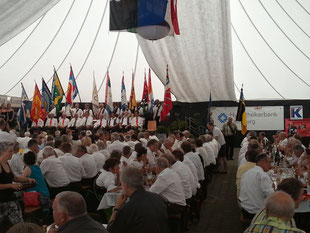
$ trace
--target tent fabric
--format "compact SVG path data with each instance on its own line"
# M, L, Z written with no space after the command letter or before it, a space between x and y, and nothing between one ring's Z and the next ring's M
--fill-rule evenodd
M169 65L169 71L171 90L179 102L201 102L209 100L210 90L212 90L212 100L236 100L233 77L233 68L231 39L230 22L230 13L229 0L217 1L219 0L208 0L202 1L194 0L192 1L178 1L178 17L180 28L180 36L171 36L155 41L145 40L137 34L137 38L147 61L160 80L164 83L166 78L166 66Z
M1 0L0 3L0 46L21 32L38 19L43 15L56 4L57 4L59 0Z

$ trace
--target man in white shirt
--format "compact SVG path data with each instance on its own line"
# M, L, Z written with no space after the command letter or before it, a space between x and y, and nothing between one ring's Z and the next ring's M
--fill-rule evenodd
M99 115L99 119L94 123L94 129L105 128L106 128L107 124L107 122L104 118L103 120L103 115Z
M184 152L184 159L189 158L187 159L191 160L195 167L197 172L197 176L199 181L203 181L204 179L204 171L203 164L197 152L192 152L192 146L190 142L186 141L181 144L181 147Z
M63 129L67 127L69 125L70 121L66 116L66 113L62 113L61 118L59 120L58 127L59 129Z
M131 128L131 123L130 114L126 109L123 116L121 119L119 125L120 123L120 127L121 131L126 132Z
M135 129L142 130L144 121L142 117L140 117L138 112L136 110L135 115L132 119L131 122L131 128Z
M55 153L53 148L49 146L46 146L43 150L43 155L44 159L41 164L40 167L43 175L49 187L51 198L53 198L59 193L68 189L68 186L70 182L65 171L63 162L60 159L56 158Z
M30 136L30 132L25 132L24 135L24 137L17 137L17 139L16 139L19 144L19 147L23 149L27 148L28 144L28 143L31 139Z
M71 119L73 115L71 115L72 113L71 108L72 107L68 104L69 105L65 104L60 111L61 114L65 113L65 116L70 119Z
M31 128L38 129L42 129L40 128L44 127L44 122L40 117L37 122L33 121L32 120Z
M25 166L22 155L20 154L19 149L19 144L16 142L14 145L14 154L12 156L11 160L8 161L8 162L13 173L17 176L18 176L22 175L23 171L23 170Z
M83 110L79 108L79 103L76 103L74 108L71 109L72 115L73 116L76 114L78 114L78 117L81 118L83 117Z
M98 114L97 114L96 118L99 119L100 115L104 115L105 110L104 105L105 104L101 103L100 102L98 110ZM103 118L106 120L108 119Z
M109 152L111 154L113 150L117 150L121 152L123 151L123 146L124 148L125 144L119 141L119 136L117 132L115 132L111 134L111 144L107 146L107 149Z
M77 157L78 157L85 171L85 177L82 181L82 185L92 185L97 174L97 170L96 163L94 159L91 155L87 153L87 148L83 145L78 146L76 156Z
M97 145L95 144L91 144L89 148L89 152L93 157L96 163L97 168L97 172L99 172L101 168L102 169L104 164L107 159L107 157L101 152L97 150L99 150Z
M186 169L186 165L185 165L181 162L176 160L174 156L170 154L164 154L160 156L163 157L167 159L168 160L170 169L178 174L181 180L183 189L185 196L185 198L186 200L191 198L192 196L192 190L190 182L192 181L191 178L191 174L190 174L188 169Z
M155 104L153 108L153 121L154 119L157 123L157 125L159 125L161 114L162 110L163 110L162 106L159 101L160 100L156 99L154 104Z
M221 147L218 153L219 158L218 159L218 166L217 171L220 173L227 173L227 169L226 150L226 144L224 136L220 129L217 127L211 122L210 121L207 125L208 129L212 132L214 139L216 139L220 145Z
M84 116L87 111L89 113L87 114L91 117L93 117L93 112L90 108L89 104L85 104L85 109L83 110Z
M263 208L265 199L269 196L274 192L273 184L271 179L266 172L270 171L271 165L270 166L271 160L266 154L259 154L256 158L256 166L243 174L241 179L239 200L242 210L243 217L250 220L255 216L255 214Z
M206 135L204 136L200 136L202 137L206 140L205 141L203 144L203 148L207 151L208 157L208 161L207 163L216 165L216 157L215 152L210 143L212 139L212 136L210 135Z
M178 205L182 206L186 206L185 195L182 187L182 183L180 178L177 173L176 173L169 168L169 164L166 158L161 157L157 159L157 166L156 168L157 178L154 184L150 187L149 191L157 194L161 196L165 199L168 200L169 203Z
M66 142L65 141L62 145L62 149L65 154L59 158L63 163L64 164L64 168L66 172L67 176L70 181L70 191L80 191L82 183L81 182L82 178L86 176L85 171L82 165L79 160L79 159L72 155L72 147L70 143Z
M55 116L54 114L50 112L48 115L48 117L45 123L45 127L50 129L54 128L55 130L58 125L57 119L53 117Z
M151 139L147 144L147 154L148 164L151 168L155 168L156 166L156 154L158 150L158 141L154 139Z
M93 125L93 117L91 117L87 111L84 113L84 117L82 118L80 127L86 129L91 129Z
M70 128L74 130L75 129L79 128L81 125L81 123L82 119L78 117L78 114L76 113L69 123L68 126Z
M114 112L112 112L108 121L107 122L107 128L113 132L118 130L119 126L119 119L115 116Z
M170 138L167 138L162 145L161 150L163 153L171 153L172 151L172 140L171 142Z
M50 109L49 115L51 112L55 117L56 115L56 108L54 104L54 103L53 101L50 107L51 111Z

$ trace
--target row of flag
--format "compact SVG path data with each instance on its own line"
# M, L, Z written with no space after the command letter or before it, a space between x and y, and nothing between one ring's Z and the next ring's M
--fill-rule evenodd
M22 83L22 92L20 114L20 118L19 120L22 128L27 123L26 120L27 110L29 111L31 120L37 123L39 119L45 120L53 102L56 109L56 115L60 110L62 101L65 94L56 70L54 69L52 88L50 91L44 79L42 77L42 95L36 83L32 103L30 102ZM152 113L154 106L154 99L151 80L151 69L149 69L148 76L148 83L146 80L146 73L144 79L144 85L141 103L144 113L148 111ZM129 105L126 96L126 90L124 80L124 74L123 74L121 86L121 107L123 111L128 108L133 112L136 110L137 106L134 83L134 74L132 74L132 84ZM72 68L70 65L70 73L68 86L66 94L66 101L65 106L72 106L74 100L78 95L80 97L78 89ZM167 75L165 87L165 94L162 115L160 119L165 120L172 107L171 94L169 84L168 65L167 68ZM113 111L113 103L111 82L108 70L107 75L105 97L105 101L106 109L110 115ZM92 105L94 114L97 115L99 110L99 98L94 73L93 75L93 80Z

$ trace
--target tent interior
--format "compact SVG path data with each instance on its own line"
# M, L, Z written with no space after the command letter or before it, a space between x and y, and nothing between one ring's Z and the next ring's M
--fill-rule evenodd
M42 1L31 0L15 1L5 0L0 3L0 76L3 81L0 87L0 94L11 96L21 96L20 82L24 84L27 94L32 97L35 82L39 84L43 77L50 87L54 66L57 71L64 89L66 89L69 75L69 65L72 65L81 96L82 102L90 102L92 90L90 80L95 76L99 93L99 100L104 102L106 73L109 69L114 101L121 101L121 80L124 73L128 98L130 93L132 71L135 72L135 85L137 100L142 96L144 74L150 66L152 70L152 82L155 99L163 99L167 63L169 67L169 75L171 88L175 100L188 103L209 101L210 92L214 101L236 101L239 97L242 84L246 100L286 99L309 99L310 74L310 26L309 22L310 2L306 0L287 1L281 0L272 1L264 0L247 1L243 0L231 1L204 0L192 1L179 0L177 6L180 35L170 36L154 41L149 41L133 33L109 31L109 0L64 0Z

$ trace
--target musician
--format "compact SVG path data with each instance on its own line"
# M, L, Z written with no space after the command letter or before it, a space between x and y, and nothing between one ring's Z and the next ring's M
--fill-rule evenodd
M72 116L73 116L77 113L79 118L82 118L83 116L83 110L79 108L79 103L76 103L75 106L76 107L71 109Z
M105 108L103 103L100 103L99 106L98 113L96 117L98 118L96 119L99 119L101 114L102 115L103 115L105 111Z
M85 104L85 109L83 111L84 115L87 111L89 115L91 117L93 117L93 112L90 108L89 104Z
M63 112L60 119L59 120L58 124L58 128L62 130L63 129L67 127L70 122L70 120L65 116L67 116L66 112Z
M70 119L74 116L70 114L72 114L72 110L70 105L69 104L64 106L63 106L60 112L61 114L64 113L65 113L67 118Z
M112 112L110 116L110 118L107 123L107 128L112 131L113 131L113 132L118 130L119 128L119 119L115 116L116 115Z
M93 125L93 117L89 115L89 112L87 111L85 111L84 116L81 121L81 125L80 128L91 129Z
M121 130L121 131L126 132L129 130L130 130L131 126L131 124L130 113L126 110L125 109L124 114L120 121L119 126Z
M95 122L94 127L94 129L105 128L107 126L107 122L104 118L103 120L103 116L102 113L99 117L99 119Z
M68 126L70 129L74 130L81 126L81 120L83 119L79 118L78 113L76 113L69 123Z
M142 130L143 126L144 119L143 118L139 116L139 112L137 111L135 111L135 116L132 118L131 123L131 127L134 129L136 129L140 131Z
M54 118L54 115L51 111L48 115L48 117L45 123L45 126L46 130L47 130L53 133L54 132L55 132L58 125L58 122L56 118Z

